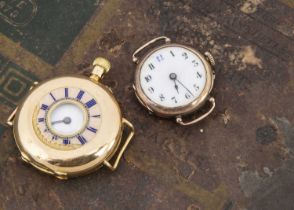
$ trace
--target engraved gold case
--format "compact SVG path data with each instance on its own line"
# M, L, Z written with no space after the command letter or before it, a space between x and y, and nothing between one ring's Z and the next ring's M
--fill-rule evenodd
M89 173L99 168L104 165L112 170L116 169L124 151L132 138L134 134L134 127L130 122L123 118L119 106L110 89L99 81L103 76L110 69L110 65L108 61L102 58L97 58L94 62L95 67L90 78L85 76L64 76L51 79L43 82L33 87L29 93L8 120L8 124L13 125L13 131L16 143L20 151L22 159L43 172L56 176L57 178L64 179ZM122 140L122 135L125 127L128 127L129 132L125 140Z
M154 39L148 42L136 50L133 56L133 62L137 63L135 74L134 86L135 93L140 103L152 113L161 117L175 117L178 124L185 125L190 125L198 122L206 117L212 112L215 107L215 99L209 95L213 87L215 76L213 68L215 64L213 57L209 52L202 54L193 48L183 45L174 43L167 37L162 36ZM195 119L188 121L184 121L182 117L193 113L200 109L206 102L210 102L210 107L208 111ZM160 41L164 41L164 44L154 47L154 45ZM144 55L143 51L148 51ZM139 59L139 54L143 57Z

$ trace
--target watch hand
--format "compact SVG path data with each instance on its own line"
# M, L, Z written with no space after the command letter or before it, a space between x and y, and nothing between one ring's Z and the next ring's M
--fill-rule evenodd
M175 80L182 85L193 97L195 95L181 82L177 79Z
M178 85L177 85L175 80L174 79L175 86L174 86L177 91L178 95L179 93Z
M55 121L51 122L52 125L57 124L63 122L63 120L57 120L59 121Z
M71 122L71 118L70 117L66 117L62 120L59 120L51 122L52 125L59 123L70 124Z
M175 82L175 87L179 94L177 83L176 85L176 81L177 82L181 85L193 96L195 95L181 82L177 79L177 74L173 73L172 72L169 76L169 78Z
M169 76L169 78L173 81L175 85L174 86L178 94L179 94L178 85L176 83L177 75L175 73L171 73Z

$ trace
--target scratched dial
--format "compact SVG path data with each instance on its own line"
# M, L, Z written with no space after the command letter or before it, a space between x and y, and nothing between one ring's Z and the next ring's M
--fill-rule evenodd
M204 89L206 82L206 71L204 65L198 55L186 48L179 46L168 46L161 48L151 54L142 64L140 78L140 83L144 93L150 100L164 107L173 108L179 107L187 105L197 99Z
M92 140L99 131L99 129L101 122L101 115L99 105L94 97L85 91L77 88L69 87L65 87L63 88L55 89L43 97L36 109L36 114L34 120L34 124L37 135L50 146L62 149L71 149L78 148L83 145Z

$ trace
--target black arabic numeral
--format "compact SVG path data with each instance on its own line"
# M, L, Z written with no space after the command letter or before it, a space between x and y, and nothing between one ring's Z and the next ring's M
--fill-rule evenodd
M198 78L202 78L202 76L198 71L196 77Z
M188 55L185 51L183 54L182 52L182 55L186 61L188 59Z
M154 88L153 87L149 87L148 90L150 93L154 93Z
M191 62L195 65L193 66L196 67L200 64L195 60L194 60Z
M175 102L173 103L178 103L176 99L176 97L174 97L170 98Z
M173 51L170 51L171 55L174 57L175 57L175 53L174 55Z
M155 66L151 63L149 64L148 65L148 66L150 69L151 70L155 69Z
M157 61L160 62L164 60L164 59L163 55L159 54L161 55L156 56Z
M160 94L159 97L161 101L164 101L165 100L165 96L162 94Z
M201 88L196 84L194 84L193 86L196 91L197 91Z
M146 83L147 82L151 81L152 78L151 75L149 75L145 76Z
M186 93L185 96L186 100L187 99L191 98L191 94L190 93Z

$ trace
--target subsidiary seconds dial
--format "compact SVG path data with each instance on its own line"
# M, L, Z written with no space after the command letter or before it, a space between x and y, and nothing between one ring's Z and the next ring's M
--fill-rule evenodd
M175 108L185 106L196 100L200 95L205 87L206 81L206 71L203 63L199 56L189 49L182 46L164 46L150 54L143 62L140 72L140 85L145 95L156 104L164 107Z

